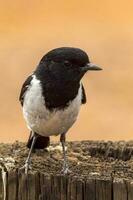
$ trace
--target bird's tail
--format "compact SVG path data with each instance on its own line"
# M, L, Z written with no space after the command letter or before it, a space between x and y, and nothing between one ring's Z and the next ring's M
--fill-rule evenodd
M39 135L36 140L35 144L34 145L34 149L43 149L48 147L50 143L50 138L48 137L41 136ZM31 132L27 143L27 147L30 148L33 140L33 135Z

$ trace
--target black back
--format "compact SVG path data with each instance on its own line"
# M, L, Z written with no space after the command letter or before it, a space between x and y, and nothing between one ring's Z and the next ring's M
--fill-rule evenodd
M84 88L83 83L82 85L82 104L85 104L87 100L86 97L85 89Z
M22 86L19 98L19 100L22 106L23 106L23 105L25 94L30 85L32 79L32 75L30 75L25 81Z

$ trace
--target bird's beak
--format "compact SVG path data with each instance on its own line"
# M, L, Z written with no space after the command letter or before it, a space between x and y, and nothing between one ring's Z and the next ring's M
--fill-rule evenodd
M83 68L83 71L94 70L102 70L102 68L101 68L95 64L91 63L87 63Z

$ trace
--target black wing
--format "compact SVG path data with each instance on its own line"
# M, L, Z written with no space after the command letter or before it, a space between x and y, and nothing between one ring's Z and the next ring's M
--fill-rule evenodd
M82 104L85 104L86 102L86 97L85 90L83 84L82 85Z
M23 104L25 93L27 90L30 84L33 77L31 76L33 75L30 75L23 84L21 90L19 98L19 100L22 106L23 106Z

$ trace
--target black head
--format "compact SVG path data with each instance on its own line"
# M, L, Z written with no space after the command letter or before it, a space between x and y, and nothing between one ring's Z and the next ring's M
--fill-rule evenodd
M60 47L62 48L57 48L50 51L41 59L41 63L42 62L47 60L48 61L60 62L59 63L69 62L74 65L80 66L81 67L85 65L85 64L89 62L89 59L87 54L82 50L77 48L65 47Z
M55 77L58 81L58 79L62 79L68 81L75 81L75 80L79 81L88 70L101 70L101 68L100 68L95 65L91 63L90 63L88 55L82 50L78 48L66 47L60 47L62 48L57 48L50 51L42 58L39 64L41 66L45 64L50 73L52 73L53 77Z

